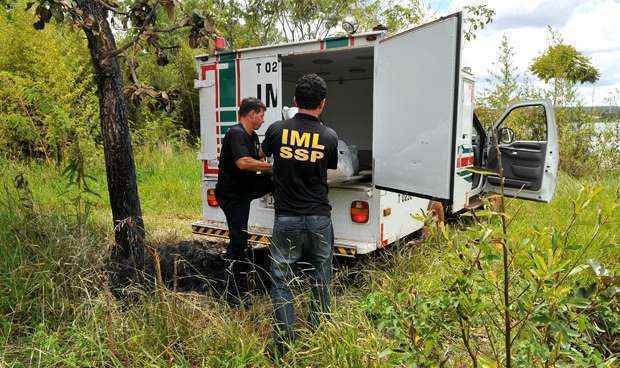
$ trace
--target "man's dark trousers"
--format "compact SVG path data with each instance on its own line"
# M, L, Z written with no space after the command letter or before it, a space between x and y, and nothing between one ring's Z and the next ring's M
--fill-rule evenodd
M294 274L294 264L300 261L308 262L313 267L309 271L312 287L313 297L311 301L308 322L314 327L318 326L321 316L330 320L330 303L329 290L332 274L332 260L334 237L331 216L309 215L307 216L275 216L272 242L270 249L272 259L271 270L272 282L271 297L275 308L276 328L280 342L292 342L295 338L294 325L296 317L293 306L293 294L291 286L296 278Z
M271 177L264 176L254 181L252 190L244 194L228 195L224 195L218 196L218 202L226 217L229 233L229 237L230 241L225 255L227 263L226 276L226 299L234 305L240 304L243 298L243 294L249 290L248 274L252 261L249 253L248 242L248 223L251 200L259 198L272 191Z

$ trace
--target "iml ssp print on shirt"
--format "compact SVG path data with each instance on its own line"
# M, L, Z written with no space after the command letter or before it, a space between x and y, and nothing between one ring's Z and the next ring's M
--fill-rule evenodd
M325 146L320 144L319 145L320 133L300 132L293 129L282 129L281 144L279 154L282 159L293 159L299 161L309 161L313 163L324 158L325 156Z

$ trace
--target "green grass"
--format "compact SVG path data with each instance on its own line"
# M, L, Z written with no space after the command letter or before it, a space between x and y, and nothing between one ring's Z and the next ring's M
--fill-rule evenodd
M111 243L110 219L103 166L98 164L90 170L97 179L91 187L102 196L95 200L93 214L86 223L79 223L74 215L73 190L67 191L66 181L54 167L35 163L18 163L3 160L0 179L0 367L45 366L74 367L104 366L125 367L193 366L216 367L268 367L274 364L264 355L271 333L271 307L267 296L259 296L251 310L244 312L232 311L219 301L199 294L184 294L163 290L159 293L142 293L140 302L127 306L120 305L109 293L102 268ZM295 367L375 367L408 366L424 355L427 345L434 349L447 348L447 366L461 366L468 361L458 335L448 326L440 331L433 327L433 308L446 297L446 282L457 277L458 255L439 238L416 245L398 245L376 257L369 257L338 273L335 280L334 319L314 332L302 328L300 341L278 366ZM574 179L562 174L554 201L549 205L509 200L508 213L514 218L510 230L513 241L533 236L532 224L538 225L541 239L550 238L551 231L568 227L573 204L584 187L596 187L597 193L574 225L570 236L570 244L585 244L591 235L599 212L609 219L584 257L597 259L614 274L618 275L620 260L618 242L620 223L618 204L619 176ZM163 146L136 153L140 194L150 243L169 238L183 239L191 236L188 223L200 217L200 165L193 150ZM448 228L454 239L475 239L469 225L457 223ZM31 209L27 194L14 188L13 178L21 172L29 183L33 199ZM415 326L413 347L404 344L397 328L402 325ZM302 318L306 296L298 299Z
M199 218L201 214L201 192L200 183L202 172L201 162L197 160L196 150L188 147L178 148L165 144L150 148L142 148L136 151L135 156L140 199L147 230L161 228L170 228L169 224ZM68 184L68 179L62 175L62 170L50 165L44 165L34 162L14 162L0 158L0 164L6 168L0 175L2 183L10 183L18 173L22 173L28 182L36 201L45 207L56 210L71 207L77 194L76 190ZM87 171L96 180L88 182L91 188L99 197L91 196L87 197L93 202L94 209L93 216L100 222L111 221L103 157L92 158L93 162Z

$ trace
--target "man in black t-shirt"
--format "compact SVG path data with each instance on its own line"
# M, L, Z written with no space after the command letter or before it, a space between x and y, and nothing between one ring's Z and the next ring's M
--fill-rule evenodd
M292 267L296 262L303 261L310 263L313 267L311 273L314 299L311 304L309 322L315 327L320 321L320 315L330 316L329 285L331 281L332 263L333 229L331 219L331 208L328 198L327 169L336 169L338 158L337 148L338 136L333 130L323 125L318 118L325 106L327 90L326 82L315 74L309 74L299 79L296 84L295 93L295 104L300 110L292 119L275 122L268 129L261 147L266 156L273 155L274 160L273 169L275 216L272 241L270 248L272 258L271 273L273 283L271 294L277 323L276 330L279 340L279 349L283 348L282 342L291 342L296 337L293 330L295 318L292 302L291 282L294 278Z
M261 101L255 98L245 98L241 103L238 111L240 123L230 128L223 139L219 165L218 181L215 190L216 198L226 217L230 240L226 253L226 258L228 263L227 272L226 298L231 306L238 307L249 302L245 294L248 288L247 275L249 260L247 256L248 248L248 237L247 228L251 201L272 191L271 178L258 171L271 170L271 164L261 160L259 140L255 130L259 129L264 120L265 106Z

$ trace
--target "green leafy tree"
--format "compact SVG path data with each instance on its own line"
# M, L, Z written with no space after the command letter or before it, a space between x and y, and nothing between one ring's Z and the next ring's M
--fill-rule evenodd
M429 1L421 0L394 1L390 0L322 0L318 1L284 0L274 0L258 1L254 0L245 2L233 1L224 3L215 2L218 14L223 14L219 19L226 22L226 27L220 27L230 39L232 48L265 44L276 42L292 42L326 37L346 33L342 24L349 23L350 28L346 31L367 31L380 24L392 33L418 24L437 16ZM484 4L465 6L465 35L467 39L473 38L475 32L482 28L492 20L495 11Z
M49 27L38 34L31 31L35 16L28 12L23 12L24 3L16 3L13 7L0 9L0 151L12 158L20 159L29 158L38 158L48 161L55 161L59 167L75 140L81 140L87 143L83 148L90 156L95 156L95 141L98 136L97 127L98 106L92 75L92 70L88 64L89 57L79 34L71 29Z
M195 78L195 69L194 56L198 53L185 42L181 42L176 49L167 56L165 65L161 65L163 61L154 53L144 53L132 50L127 53L127 74L125 72L126 94L131 102L128 107L130 124L133 142L139 145L156 145L163 142L179 144L193 143L200 135L198 96L193 86L193 82ZM145 89L155 96L144 94Z
M223 19L228 19L228 33L231 37L233 48L258 45L276 42L293 42L310 39L323 38L332 34L341 24L360 4L360 0L324 0L314 1L292 0L267 0L261 1L254 0L245 2L234 1L217 5L218 9L223 10L226 15Z
M215 30L210 16L205 17L192 9L181 6L170 0L138 0L118 3L113 0L41 0L27 4L27 10L34 9L37 20L32 26L37 30L43 30L51 23L73 27L85 33L97 91L100 123L107 178L108 190L114 226L115 239L117 246L113 248L112 258L123 271L114 274L122 277L113 281L123 283L144 268L145 256L143 244L145 232L136 179L135 165L129 129L126 94L135 98L139 96L154 98L166 105L168 98L166 91L158 91L147 85L133 83L127 91L120 64L120 57L132 51L154 52L162 65L167 63L168 53L176 46L168 42L177 37L187 36L189 45L195 47L207 45ZM124 35L122 42L117 45L117 34ZM131 68L132 59L130 55L126 59Z
M571 93L575 84L594 83L600 78L600 73L591 63L590 58L577 51L574 46L570 45L564 44L561 35L551 28L549 29L551 44L542 54L534 59L530 67L533 74L546 83L553 82L553 99L554 105L565 105L571 103Z
M388 32L393 33L412 27L437 17L437 12L433 8L431 2L423 0L409 0L405 1L383 0L367 0L365 1L360 1L354 9L349 19L358 25L358 29L368 30L377 25L381 25L388 29ZM488 5L481 3L463 7L464 13L464 36L466 40L470 40L474 38L477 31L483 29L487 24L491 22L495 12Z
M515 52L513 47L511 46L507 35L503 35L500 44L498 51L497 58L493 63L494 69L489 70L490 77L486 79L489 86L482 93L479 100L479 105L476 112L480 120L487 128L493 124L506 107L520 98L520 90L518 80L519 76L517 67L515 66L514 59Z
M553 79L565 79L573 83L595 83L600 77L599 71L591 64L590 58L577 51L572 45L558 44L547 49L543 54L536 58L531 68L533 73L546 82Z
M530 67L533 74L548 84L552 83L551 89L544 96L554 102L560 145L560 168L573 175L584 175L590 173L592 165L598 165L596 161L597 156L595 152L597 148L592 139L596 134L593 123L593 117L592 112L585 108L577 90L577 84L594 83L599 79L600 73L591 63L589 58L577 51L574 46L565 44L561 35L550 27L549 30L550 46L539 56L534 59Z
M372 0L363 2L355 8L352 14L352 20L358 24L359 28L365 30L371 29L377 25L382 25L392 32L421 23L425 19L435 16L435 12L429 4L423 0L393 1Z
M486 90L488 104L494 108L503 108L518 99L519 95L519 86L517 80L519 78L518 69L514 64L514 59L515 53L514 49L510 44L507 35L503 35L500 45L497 59L493 64L497 69L496 71L490 70L490 76L487 80L493 87Z

